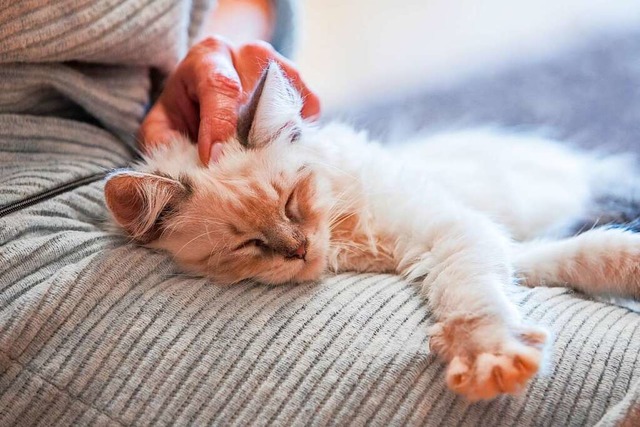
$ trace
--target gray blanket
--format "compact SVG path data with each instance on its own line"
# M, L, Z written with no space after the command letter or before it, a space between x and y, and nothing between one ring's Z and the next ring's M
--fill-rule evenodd
M148 100L151 67L164 71L184 53L206 6L204 2L126 0L117 2L57 2L53 6L37 0L0 5L0 319L0 425L444 425L526 426L531 425L633 425L639 414L632 407L640 402L640 315L624 308L595 301L565 289L529 289L512 286L507 290L526 316L547 326L555 335L547 369L522 395L472 405L448 391L444 383L444 366L428 350L430 315L413 287L394 276L345 274L302 286L267 287L250 283L220 287L179 273L167 256L131 244L106 228L101 176L105 170L126 165L132 158L133 137ZM26 31L23 22L34 23Z

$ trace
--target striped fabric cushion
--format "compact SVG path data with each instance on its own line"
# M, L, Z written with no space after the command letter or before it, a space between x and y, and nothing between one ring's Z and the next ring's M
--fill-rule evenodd
M415 289L395 276L343 274L313 285L270 287L247 283L234 286L217 286L179 274L166 256L130 244L105 229L101 182L79 188L0 219L1 270L0 279L0 425L207 425L489 425L493 426L566 425L612 425L623 420L640 396L640 315L620 307L594 301L565 289L511 287L509 291L527 316L552 329L555 338L547 369L521 396L500 398L491 402L469 404L445 388L444 366L429 352L426 331L431 318Z

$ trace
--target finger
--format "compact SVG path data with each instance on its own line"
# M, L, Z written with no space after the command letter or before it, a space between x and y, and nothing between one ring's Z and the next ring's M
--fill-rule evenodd
M280 55L276 53L273 59L278 63L297 91L301 94L304 103L302 111L303 117L308 118L318 116L320 112L320 102L317 96L307 85L303 80L298 70L292 62Z
M312 91L308 90L307 92L303 91L303 100L304 104L301 113L303 118L311 120L316 120L320 117L321 109L321 105L319 97Z
M172 96L173 102L163 102L163 103L167 109L171 109L171 114L168 114L172 119L174 123L179 125L175 128L184 134L186 133L193 142L198 138L199 114L197 104L192 101L188 95L188 90L180 81L180 85L176 85L177 93ZM165 95L169 95L173 93L173 91L165 93Z
M196 107L187 94L186 89L180 81L170 80L159 99L151 109L141 124L139 135L140 140L144 148L167 142L181 136L186 135L193 141L197 136L198 122L199 122Z
M241 101L241 91L239 82L216 73L215 80L208 83L209 89L201 87L199 96L200 100L200 123L198 135L198 146L200 158L204 164L208 164L212 144L225 141L235 134L236 130L238 109Z
M205 164L209 162L212 144L225 141L235 133L236 128L238 108L242 97L242 90L240 80L232 61L229 48L223 47L216 51L207 54L196 69L196 75L195 95L200 107L200 122L198 134L198 150L201 161Z
M318 117L320 113L320 101L318 97L301 78L300 74L293 63L275 51L268 43L260 41L244 45L234 52L233 59L239 74L242 81L242 85L248 92L252 91L263 71L270 61L274 61L278 63L293 85L303 98L304 106L303 104L302 114L304 118L314 119Z
M319 117L320 113L320 101L318 97L307 85L302 79L299 72L291 62L279 55L275 59L283 70L303 99L302 117L310 119L315 119Z
M166 113L163 105L158 102L149 112L141 125L138 137L144 152L148 152L152 148L156 146L167 142L173 139L180 137L181 132L175 128L173 123Z

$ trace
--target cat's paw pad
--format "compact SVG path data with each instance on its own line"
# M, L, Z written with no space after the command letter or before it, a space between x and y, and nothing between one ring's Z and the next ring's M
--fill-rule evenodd
M539 370L542 362L544 345L548 337L544 330L533 327L506 328L486 323L479 319L470 320L458 319L454 321L434 325L429 347L450 363L445 374L448 387L472 401L493 398L502 393L516 393L524 388L527 383Z
M446 375L447 385L454 391L463 395L471 401L483 399L491 399L503 393L516 393L523 389L529 380L538 372L542 359L542 354L540 350L528 346L512 354L480 353L471 357L462 357L456 356L449 364Z

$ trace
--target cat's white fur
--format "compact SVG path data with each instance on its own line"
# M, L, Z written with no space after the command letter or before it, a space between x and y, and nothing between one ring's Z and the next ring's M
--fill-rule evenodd
M326 270L393 271L418 284L437 321L432 329L432 346L448 363L447 380L450 387L472 399L491 398L500 392L517 392L540 367L546 332L523 321L515 305L507 297L502 287L519 277L525 285L569 285L588 292L615 292L625 295L638 295L638 265L640 261L640 237L620 229L595 229L567 239L558 240L570 225L584 216L597 192L624 176L634 174L632 161L621 157L604 157L580 153L542 138L511 135L484 130L449 133L388 147L370 141L366 134L337 123L316 127L302 123L300 116L301 101L277 67L271 65L252 131L253 137L269 141L258 149L246 149L235 139L227 143L222 157L207 168L200 167L196 147L185 140L160 147L135 168L141 173L155 174L158 170L177 181L187 175L195 188L213 188L216 180L232 179L234 171L251 163L265 183L307 167L316 175L316 196L329 206L332 220L342 215L357 220L347 234L352 241L331 240L324 256ZM302 128L302 136L292 144L290 129ZM170 243L153 243L176 254ZM616 256L617 273L611 269L611 258ZM232 201L234 194L223 195Z

